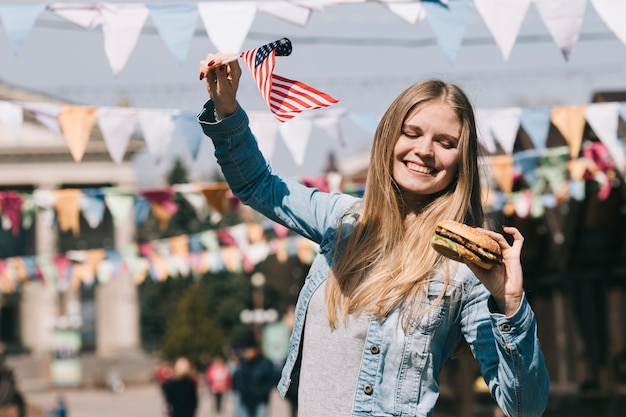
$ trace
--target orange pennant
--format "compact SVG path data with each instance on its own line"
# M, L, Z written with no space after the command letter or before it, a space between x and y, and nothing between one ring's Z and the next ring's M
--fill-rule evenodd
M61 189L53 191L54 195L54 202L53 204L56 210L59 227L61 231L66 231L71 230L74 235L78 235L80 230L80 202L82 195L82 191L79 189Z
M58 120L62 131L75 162L80 162L82 159L87 146L96 117L97 113L97 108L92 107L80 106L64 105L61 110L58 116Z
M162 206L158 204L154 203L150 203L152 213L156 218L160 228L162 230L166 229L173 214L168 210Z
M213 208L222 216L227 206L227 194L230 190L228 184L224 182L223 182L200 186L200 189L204 196L207 203Z
M551 116L551 120L565 139L569 146L571 158L577 158L580 152L586 120L585 119L586 106L556 106L552 108Z
M490 157L490 160L494 176L498 184L501 191L506 194L510 194L512 191L514 179L514 160L512 156L508 155L495 155Z

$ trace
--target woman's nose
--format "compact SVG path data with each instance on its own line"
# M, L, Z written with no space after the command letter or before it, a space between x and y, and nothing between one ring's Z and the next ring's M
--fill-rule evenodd
M416 141L414 149L415 153L421 156L430 157L434 156L433 143L432 139L426 136L423 136Z

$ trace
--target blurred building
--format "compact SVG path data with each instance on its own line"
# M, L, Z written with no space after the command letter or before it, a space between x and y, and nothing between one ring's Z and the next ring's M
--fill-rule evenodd
M95 357L111 358L140 352L139 315L136 287L131 279L123 279L104 285L69 287L62 291L38 281L25 281L16 292L0 292L0 341L5 344L9 353L29 353L37 357L46 357L51 351L55 329L75 328L79 332L83 351L93 353ZM130 141L123 163L118 165L112 161L96 122L92 131L82 161L75 162L62 135L54 133L28 111L24 110L24 120L17 136L0 122L0 191L12 190L29 193L67 189L82 189L104 187L134 187L135 174L130 161L134 153L144 146L143 140L135 137ZM22 256L43 256L54 258L56 254L100 248L120 248L134 241L134 219L130 215L127 224L114 226L111 214L105 209L104 218L95 229L80 215L80 234L60 230L54 211L37 209L32 227L23 228L16 234L5 228L0 228L0 259ZM0 84L0 100L8 102L55 103L52 99Z

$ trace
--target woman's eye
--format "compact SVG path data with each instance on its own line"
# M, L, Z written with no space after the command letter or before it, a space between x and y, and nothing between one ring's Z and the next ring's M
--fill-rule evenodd
M403 130L403 131L400 132L405 136L409 138L418 138L419 136L419 134L412 132L408 132Z

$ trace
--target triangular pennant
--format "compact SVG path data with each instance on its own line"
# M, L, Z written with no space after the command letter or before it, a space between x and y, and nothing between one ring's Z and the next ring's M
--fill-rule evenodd
M524 108L520 116L520 124L530 138L536 150L543 151L546 147L550 126L550 115L551 109L548 107L536 107L532 108Z
M585 118L586 106L556 106L552 108L551 115L551 122L555 125L567 142L570 148L570 154L571 158L575 158L579 156L585 124Z
M33 113L34 117L54 134L61 135L61 131L58 118L63 105L55 103L35 102L22 102L21 105L23 109Z
M249 1L239 1L235 2L221 1L213 2L199 2L197 6L207 34L217 51L224 53L239 53L255 18L257 10L257 6L255 2Z
M422 3L420 2L399 2L386 0L382 0L388 10L402 19L411 24L415 24L422 21L426 18L426 12Z
M66 139L69 148L75 162L81 162L88 143L97 113L97 108L91 107L68 105L64 105L61 110L58 117L61 129L63 134Z
M22 107L18 105L11 102L5 101L0 101L0 125L2 125L8 129L11 132L15 139L17 139L23 122L23 112Z
M208 205L204 197L196 184L175 184L172 186L176 193L179 193L193 208L196 214L200 219L204 219L208 213Z
M104 188L104 198L107 207L112 216L115 225L120 226L125 224L128 217L132 211L134 202L134 195L129 193L122 192L113 188Z
M132 4L121 4L107 3L102 9L104 45L105 52L114 76L118 76L126 64L128 59L135 47L142 29L147 19L149 12L146 6L138 3Z
M307 24L312 12L311 8L285 1L265 1L256 3L258 11L304 27Z
M100 107L98 112L97 119L98 124L103 136L109 154L114 162L119 165L123 162L124 155L128 146L131 137L136 130L138 116L136 111L132 109L119 107Z
M507 61L509 57L522 24L532 0L474 0L475 6L492 35L502 54L504 61Z
M216 183L198 186L205 198L207 203L221 215L223 215L225 210L227 206L227 197L230 192L230 189L227 183L223 182L219 182L221 183Z
M102 188L90 189L86 188L82 190L82 198L80 204L83 216L91 228L94 229L100 225L104 217L106 207Z
M585 117L590 126L600 140L607 148L616 166L622 174L626 168L625 163L625 153L624 144L618 139L618 127L620 104L615 102L607 103L593 103L588 105L586 110Z
M20 49L25 39L32 29L35 22L46 6L45 4L23 4L19 5L0 5L0 18L6 31L14 55L18 55Z
M491 130L491 120L495 111L491 109L484 109L478 108L475 113L476 119L476 123L477 131L479 142L489 154L493 154L497 151L497 147L495 141L495 139Z
M151 3L147 4L150 14L151 19L155 25L157 30L168 48L176 60L179 66L183 65L188 54L190 44L195 32L198 18L199 15L197 5L192 3L186 3L176 4L172 3L164 4Z
M313 123L315 127L321 129L333 139L341 143L342 142L342 138L340 126L340 120L345 114L347 110L340 108L336 108L334 109L329 109L321 114L317 114L313 116Z
M497 182L501 191L506 194L510 194L513 188L514 170L514 158L510 155L496 155L490 157L491 165L495 179Z
M165 155L169 147L174 132L176 128L172 118L172 110L157 110L145 109L139 111L139 122L148 150L152 156L158 160Z
M521 172L528 185L532 187L535 182L535 170L538 162L537 153L536 149L524 150L526 151L517 152L513 154L515 171Z
M205 137L201 127L197 119L197 112L185 111L181 111L180 113L171 115L177 130L185 140L193 160L196 160L204 137Z
M293 119L286 123L282 123L279 127L279 131L297 166L302 166L310 138L313 122L309 117L303 117L299 119Z
M460 49L470 14L473 9L473 0L456 0L449 2L447 6L441 4L436 2L422 2L426 12L428 22L437 39L438 43L444 54L450 63L454 63L459 49Z
M508 154L512 154L520 123L521 108L514 108L496 109L490 120L491 131L495 138L500 144L503 150Z
M278 135L278 124L272 113L266 112L256 112L248 112L250 129L254 134L260 150L267 160L271 160L273 156Z
M584 17L587 0L534 0L535 5L542 19L554 41L561 50L567 61L578 41Z
M80 189L60 189L58 190L54 190L54 207L56 211L58 224L61 231L72 231L74 235L78 235L80 230L80 204L82 193Z
M102 6L100 4L74 3L52 3L47 6L48 11L86 29L92 29L98 26L102 23L102 16L100 11Z
M626 16L626 3L622 0L590 0L597 13L601 17L604 22L613 32L620 41L626 46L626 27L624 24L624 16Z

